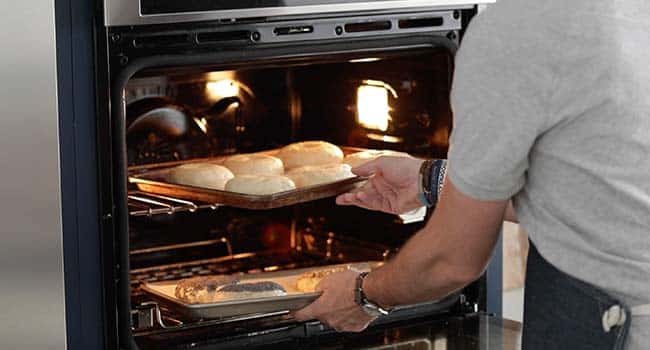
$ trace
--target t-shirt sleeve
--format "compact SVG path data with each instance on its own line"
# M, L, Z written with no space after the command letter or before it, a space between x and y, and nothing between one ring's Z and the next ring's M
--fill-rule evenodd
M538 136L544 132L546 122L545 99L553 80L545 68L544 58L547 53L537 40L533 31L529 34L525 24L519 26L509 21L508 14L488 9L472 21L457 54L451 100L454 117L453 129L450 142L448 175L455 186L466 195L479 200L507 200L521 190L526 180L526 172L529 166L529 154Z

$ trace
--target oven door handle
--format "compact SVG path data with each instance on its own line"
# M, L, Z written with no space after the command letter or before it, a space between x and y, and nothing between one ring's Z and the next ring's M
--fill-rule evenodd
M325 325L319 321L309 321L301 324L294 328L291 332L291 337L296 338L307 338L328 333L334 332L333 329Z

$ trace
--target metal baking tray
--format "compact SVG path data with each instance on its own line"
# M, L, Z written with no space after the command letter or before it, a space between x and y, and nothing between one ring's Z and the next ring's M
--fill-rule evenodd
M141 284L141 289L159 303L187 318L195 320L204 319L215 319L253 314L261 314L297 310L306 306L318 298L321 293L299 293L295 287L298 277L304 273L341 267L345 267L361 271L367 271L381 265L381 262L361 262L356 263L333 265L255 274L238 276L241 282L273 281L283 286L287 290L287 295L283 296L225 301L207 304L188 304L175 297L175 290L177 281L168 281L147 283Z
M355 177L331 183L301 188L268 195L251 195L192 186L169 183L165 179L169 169L161 169L138 175L129 176L129 181L137 186L140 191L188 200L248 209L272 209L334 196L350 191L362 185L367 179L363 177Z
M130 168L129 182L135 184L140 191L187 200L248 209L256 209L260 210L278 208L335 196L352 190L362 185L368 178L358 176L326 184L313 186L267 195L250 195L167 182L167 173L175 166L198 161L219 164L225 157L205 159L156 165L145 167ZM356 148L342 148L345 155L363 150ZM264 153L273 155L278 150L271 150Z

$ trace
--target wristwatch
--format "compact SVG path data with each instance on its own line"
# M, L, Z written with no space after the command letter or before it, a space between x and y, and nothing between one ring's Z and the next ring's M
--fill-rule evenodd
M363 288L363 282L365 278L368 274L368 272L363 272L358 275L356 279L355 294L355 300L356 304L360 306L369 316L376 317L389 314L390 310L383 308L376 303L368 299L365 294Z
M439 198L445 178L447 161L443 159L432 159L428 160L425 160L421 165L419 173L419 199L422 204L429 208L435 208Z

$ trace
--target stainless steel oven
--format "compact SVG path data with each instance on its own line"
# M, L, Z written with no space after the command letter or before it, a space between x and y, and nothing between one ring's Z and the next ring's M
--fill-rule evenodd
M210 0L177 1L161 0L117 1L106 0L97 7L94 37L95 142L99 223L97 250L83 251L77 260L66 258L66 268L82 280L86 267L77 263L93 253L101 258L101 290L97 292L104 314L103 340L107 348L140 349L296 348L429 349L499 348L512 337L490 313L500 313L500 265L497 258L483 278L444 300L409 307L381 319L362 334L338 334L317 322L295 322L284 309L268 312L262 309L220 317L203 310L196 312L169 303L148 288L195 276L226 274L254 277L269 272L285 273L324 266L386 260L423 224L428 214L424 211L407 216L395 216L336 206L331 197L270 209L246 209L177 192L160 192L140 185L134 178L193 161L215 161L229 155L271 150L296 141L325 140L347 150L391 149L423 157L445 157L453 122L449 99L455 54L467 25L485 3L478 1L335 1L232 1ZM82 307L69 294L66 305Z

